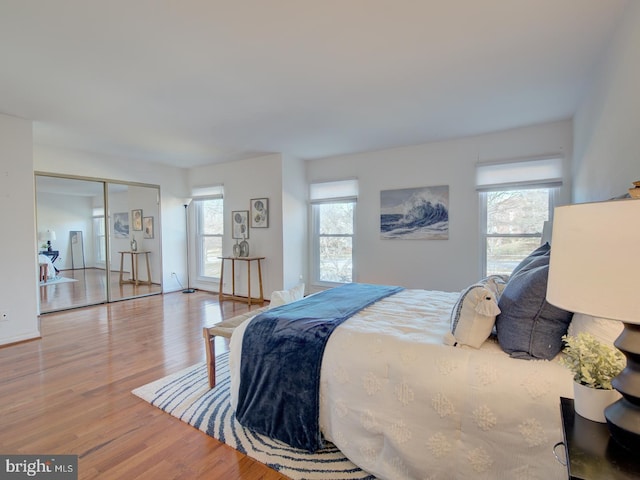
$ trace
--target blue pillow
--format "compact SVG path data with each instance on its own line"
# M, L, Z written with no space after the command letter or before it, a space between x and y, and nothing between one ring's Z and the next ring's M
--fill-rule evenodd
M538 257L550 254L550 245L547 241L546 243L542 245L537 248L532 252L515 267L511 274L513 277L516 273Z
M548 251L532 258L511 277L500 298L499 305L501 312L496 319L496 328L499 343L503 350L513 357L528 359L551 359L559 353L563 346L562 336L566 334L573 314L547 303L546 298L550 252Z

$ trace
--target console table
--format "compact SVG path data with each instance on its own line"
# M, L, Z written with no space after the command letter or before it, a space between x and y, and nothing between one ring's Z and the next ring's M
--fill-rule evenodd
M637 452L631 452L624 449L611 438L607 424L595 422L584 418L574 412L574 400L561 397L561 413L566 454L566 464L570 480L630 480L640 478L640 462L637 458Z
M263 286L262 282L261 261L265 259L265 257L247 257L224 256L218 257L222 260L220 276L219 291L219 301L221 302L225 300L236 300L247 301L249 306L253 303L264 303ZM241 296L236 294L235 281L235 261L245 262L247 266L247 296ZM226 294L223 292L224 280L224 266L226 260L231 261L232 275L232 294ZM251 297L251 262L257 262L257 272L259 287L259 297Z
M140 284L151 285L151 275L148 254L149 256L150 251L120 251L121 258L120 261L119 284L121 285L130 283L137 285L136 286ZM147 280L143 281L139 279L138 259L140 255L144 255L146 260ZM128 280L123 279L123 271L125 255L129 255L131 260L131 278Z

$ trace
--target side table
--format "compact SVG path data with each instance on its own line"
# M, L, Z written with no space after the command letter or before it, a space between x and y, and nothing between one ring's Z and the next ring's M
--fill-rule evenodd
M120 251L121 259L120 263L119 282L120 285L131 283L136 285L142 284L151 285L151 275L148 254L149 256L150 251ZM147 277L147 281L141 281L139 278L138 257L143 254L144 254L146 262ZM128 281L123 279L123 275L124 259L125 255L130 255L131 261L131 277Z
M561 411L564 441L566 451L569 480L628 480L640 478L640 460L635 452L626 451L611 438L606 423L599 423L586 419L575 413L573 399L561 397Z
M265 259L265 257L245 257L223 256L218 258L222 259L219 287L219 301L221 302L225 300L236 300L247 301L249 306L253 303L264 303L263 286L262 282L261 261ZM235 262L237 261L245 262L247 266L247 296L241 296L236 294L235 281ZM226 260L231 261L232 275L232 294L226 294L223 292L224 280L224 268ZM257 262L258 271L257 271L259 287L259 297L251 297L251 264L253 261Z

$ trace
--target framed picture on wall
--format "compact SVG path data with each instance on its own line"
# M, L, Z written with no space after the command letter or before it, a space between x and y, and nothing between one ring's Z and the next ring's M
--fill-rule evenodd
M114 235L115 238L129 238L129 216L128 212L114 213L114 221L113 225Z
M251 228L268 228L268 198L257 198L255 199L251 199Z
M143 217L143 238L148 239L153 239L154 237L154 219L153 215L148 217Z
M249 238L249 232L248 223L249 211L242 210L244 211L232 211L232 239L244 239Z
M380 191L380 235L382 239L429 240L447 240L449 236L449 185L411 188Z
M132 230L135 231L142 231L143 227L142 225L143 217L142 209L135 209L131 211L131 222Z

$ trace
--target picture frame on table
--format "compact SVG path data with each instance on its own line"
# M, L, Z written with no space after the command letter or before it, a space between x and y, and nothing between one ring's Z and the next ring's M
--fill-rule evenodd
M249 210L241 210L239 211L232 211L232 239L245 239L249 238Z
M256 198L250 200L251 214L251 228L268 228L269 213L268 204L268 198Z

